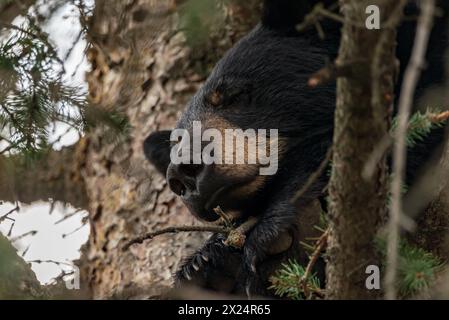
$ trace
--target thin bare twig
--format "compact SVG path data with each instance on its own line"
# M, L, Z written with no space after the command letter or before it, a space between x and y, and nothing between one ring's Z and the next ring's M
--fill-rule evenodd
M421 3L421 14L418 21L416 36L411 58L410 62L407 68L401 90L401 94L399 102L398 126L395 133L395 140L393 164L393 171L392 194L389 225L387 253L387 266L385 280L385 287L386 299L393 300L397 298L397 291L396 284L398 261L398 246L400 221L403 210L402 195L402 186L405 175L405 171L407 152L406 138L409 118L410 117L414 94L420 74L425 62L425 56L436 10L435 5L435 0L423 0Z
M81 225L72 231L68 233L64 234L62 234L62 238L65 238L77 232L83 228L88 222L88 217L83 217L81 223L82 221Z
M1 216L0 217L0 224L7 219L13 221L15 220L13 219L8 216L17 211L19 211L20 208L17 201L16 204L14 208L9 211L5 214Z
M232 246L238 248L242 248L246 239L246 233L254 227L259 220L255 217L250 217L239 226L235 227L232 220L234 217L224 212L219 206L213 209L222 218L219 223L223 223L225 225L216 224L196 226L174 226L151 232L142 235L126 243L122 248L123 251L127 251L131 245L143 243L146 240L150 240L156 236L168 233L191 232L210 232L223 234L228 236L225 242L226 246Z
M231 217L226 213L222 210L220 206L217 206L217 207L213 209L215 213L219 216L220 216L221 220L225 223L226 226L231 226L232 224L232 217Z
M78 209L73 212L69 214L65 215L65 216L58 220L53 224L56 224L54 225L59 224L70 218L79 213L84 211L84 209Z
M24 258L27 253L28 252L30 248L32 243L30 243L21 254L21 257Z
M12 243L22 239L28 236L33 236L37 234L39 232L35 230L32 230L20 235L10 239L10 243L11 241Z
M354 61L350 63L342 64L338 63L338 60L333 63L327 63L327 65L315 73L310 77L308 81L308 85L310 88L314 88L318 86L324 85L336 80L337 78L350 77L354 77L358 75L352 71L357 69L357 64L365 62L361 60L359 61Z
M429 120L434 123L439 123L445 121L447 121L449 118L449 110L436 114L430 114L429 116Z
M322 19L326 17L338 22L343 23L343 18L337 14L332 11L338 8L338 4L333 6L328 9L326 9L322 3L317 3L309 14L304 18L303 22L296 26L296 31L301 32L305 30L309 27L313 25L317 26Z
M174 226L165 228L152 232L146 233L130 241L123 246L122 250L125 251L129 249L129 247L135 244L141 244L146 240L150 240L157 236L168 233L191 232L210 232L226 234L230 232L223 227L214 225L210 225L206 226Z
M65 266L73 267L73 264L65 262L63 262L52 260L41 260L40 259L36 260L26 261L29 263L43 264L44 263L50 264L54 264L60 267L64 265Z
M317 241L315 245L314 250L310 258L310 259L303 276L302 276L300 281L300 285L302 288L305 295L308 296L308 290L307 281L312 272L313 268L321 254L321 252L327 244L327 241L329 233L329 229L327 229L320 237Z

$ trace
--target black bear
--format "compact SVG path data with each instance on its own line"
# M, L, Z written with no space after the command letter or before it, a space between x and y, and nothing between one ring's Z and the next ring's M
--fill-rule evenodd
M266 0L261 23L242 39L219 61L202 88L193 97L179 120L176 128L193 134L195 122L201 123L201 132L212 128L223 134L226 129L277 129L276 143L278 148L275 175L260 175L261 163L245 164L196 163L192 164L171 162L170 131L152 133L145 141L144 150L147 157L166 178L170 188L179 196L194 215L206 221L218 220L218 216L213 209L219 205L225 212L236 213L239 221L245 221L249 216L256 215L258 222L248 234L243 249L226 246L222 235L216 234L209 239L202 249L187 259L176 276L178 284L189 283L232 293L244 293L268 296L268 277L284 261L292 257L305 264L307 257L299 243L316 221L316 217L308 216L305 208L322 195L328 179L327 173L322 175L294 205L290 199L302 187L309 176L317 170L332 142L335 100L335 83L312 89L307 85L310 76L324 66L325 60L337 56L339 40L339 25L329 20L322 23L327 38L321 40L314 28L298 32L295 27L319 0ZM432 41L428 56L432 60L424 74L420 89L442 80L443 52L447 42L446 28L446 15L437 22ZM411 152L412 165L408 166L408 178L417 173L417 167L429 158L432 150L443 140L444 127L434 131L428 140L416 146ZM398 56L403 69L407 62L413 39L405 29L413 30L413 23L405 22L399 32ZM402 34L407 34L407 38L401 42ZM199 151L205 146L201 143Z

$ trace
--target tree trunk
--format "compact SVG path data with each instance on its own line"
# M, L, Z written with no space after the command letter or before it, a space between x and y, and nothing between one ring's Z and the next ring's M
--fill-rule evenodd
M386 215L387 191L387 182L388 178L385 157L378 163L371 178L363 178L363 171L379 142L388 134L394 85L395 59L395 27L401 16L404 1L390 0L365 1L355 0L340 0L345 22L342 31L342 39L337 64L350 67L352 71L346 77L338 79L337 88L337 102L335 120L333 170L329 187L330 195L330 231L328 251L327 280L327 297L331 299L354 299L377 298L380 290L367 290L365 283L366 277L365 270L368 265L380 265L373 242L380 224ZM366 9L369 4L377 5L380 9L380 14L382 18L380 30L370 30L365 27Z
M90 239L84 250L82 260L82 276L90 285L93 298L149 298L158 296L172 285L172 275L183 257L201 244L205 236L201 234L181 234L162 236L122 252L121 247L127 240L141 233L170 225L194 224L195 220L167 187L164 179L145 161L142 148L143 141L150 132L173 127L180 111L192 94L198 89L215 60L251 26L258 15L255 6L256 1L231 1L223 12L223 25L212 30L208 39L194 50L187 45L184 34L178 29L178 9L181 1L166 0L118 1L97 0L89 31L89 37L92 44L88 54L92 69L87 76L91 103L99 108L124 112L129 120L129 129L126 136L113 140L103 128L96 128L86 136L86 162L81 171L86 185L91 229Z

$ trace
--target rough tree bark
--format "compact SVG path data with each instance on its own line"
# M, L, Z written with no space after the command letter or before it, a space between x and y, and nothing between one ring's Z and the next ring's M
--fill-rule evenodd
M335 121L333 171L329 187L330 197L330 230L328 252L327 279L327 297L331 299L351 299L378 298L379 290L367 290L365 284L366 275L365 270L368 265L380 265L373 242L381 222L386 217L387 189L387 181L388 177L385 158L378 163L372 178L363 178L364 168L380 141L387 136L389 129L396 66L395 51L395 28L401 16L404 1L390 0L365 1L355 0L340 0L341 10L344 15L344 21L340 51L336 64L352 66L352 72L337 82L337 101ZM378 5L381 15L381 30L370 30L365 27L366 9L369 4Z
M129 120L130 128L128 135L119 141L112 142L100 127L87 135L84 166L81 171L84 179L89 200L91 235L81 260L83 277L90 285L93 298L147 298L157 296L172 284L172 274L176 269L182 257L201 243L205 235L191 234L181 234L162 236L148 243L133 247L125 253L120 250L124 242L140 233L169 225L194 224L195 220L168 189L164 180L144 159L142 147L143 140L151 131L172 127L186 101L198 88L215 60L253 24L257 16L256 1L231 1L225 12L225 26L212 31L210 37L200 48L191 49L186 43L184 35L178 28L177 9L182 1L162 0L115 1L97 0L93 17L89 27L89 37L92 44L88 54L92 69L87 76L91 103L106 110L115 110L125 113Z

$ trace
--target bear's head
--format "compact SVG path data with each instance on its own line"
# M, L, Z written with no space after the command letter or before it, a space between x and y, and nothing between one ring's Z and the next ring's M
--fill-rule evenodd
M213 209L219 206L226 212L241 214L264 199L265 195L276 191L276 183L280 180L285 184L295 176L296 169L306 170L304 163L316 168L316 163L327 147L323 141L331 142L335 97L334 86L323 86L316 90L308 88L308 78L321 67L329 55L329 43L320 42L314 30L300 36L292 29L273 22L274 27L263 23L235 45L217 64L203 86L188 103L174 130L151 133L144 143L144 150L147 157L166 178L171 190L179 196L194 215L210 222L219 218ZM319 152L315 152L309 148L320 147Z

